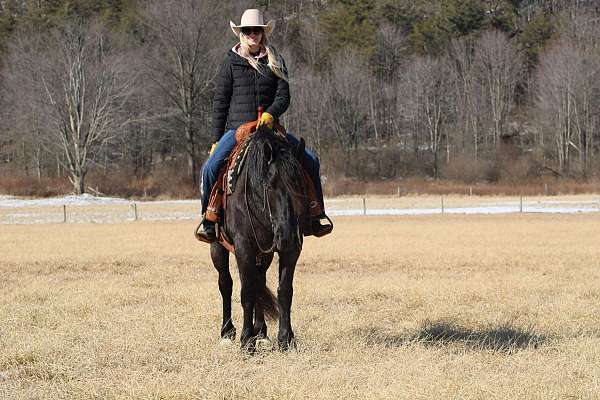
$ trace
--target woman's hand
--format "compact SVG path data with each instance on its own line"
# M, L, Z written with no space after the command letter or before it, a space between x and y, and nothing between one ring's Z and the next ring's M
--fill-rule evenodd
M273 129L274 117L270 114L266 112L263 112L261 117L259 121L258 120L257 128L263 125L267 126L269 129Z

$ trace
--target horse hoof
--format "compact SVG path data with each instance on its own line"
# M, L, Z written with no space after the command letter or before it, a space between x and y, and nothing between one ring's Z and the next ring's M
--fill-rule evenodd
M271 340L267 338L261 338L256 340L256 350L259 351L271 351L273 348L273 344Z
M279 350L283 352L287 352L297 350L297 345L296 340L293 338L288 341L279 341Z
M225 347L230 347L234 344L233 343L232 339L228 338L222 338L217 346L227 348Z

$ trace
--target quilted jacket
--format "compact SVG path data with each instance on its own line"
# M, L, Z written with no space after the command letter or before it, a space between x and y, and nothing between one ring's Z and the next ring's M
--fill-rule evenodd
M264 111L272 115L277 119L287 110L290 102L290 94L288 82L276 76L267 65L267 57L259 58L260 72L253 68L247 60L232 50L230 50L221 64L217 76L213 106L212 131L215 141L219 140L225 131L235 129L244 123L257 119L257 108L260 106L264 107Z

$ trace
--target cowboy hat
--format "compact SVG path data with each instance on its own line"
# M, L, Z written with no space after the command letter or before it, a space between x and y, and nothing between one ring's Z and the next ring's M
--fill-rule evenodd
M239 37L241 29L244 27L262 27L266 35L269 36L274 28L274 21L270 21L264 25L263 16L259 9L246 9L242 15L240 25L236 25L233 21L230 21L230 26L235 35Z

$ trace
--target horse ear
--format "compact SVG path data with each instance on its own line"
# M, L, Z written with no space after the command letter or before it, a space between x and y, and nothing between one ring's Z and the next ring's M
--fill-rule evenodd
M301 160L304 152L305 150L305 142L303 138L300 138L299 142L295 148L294 150L294 154L297 159Z

